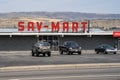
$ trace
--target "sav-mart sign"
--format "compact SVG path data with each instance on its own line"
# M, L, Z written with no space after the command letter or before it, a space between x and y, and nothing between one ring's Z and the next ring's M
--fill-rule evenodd
M48 25L44 25L46 24L42 22L26 22L28 23L22 22L18 22L18 31L20 32L24 32L26 27L27 29L27 31L33 31L33 33L36 29L38 32L41 32L41 29L45 28L43 29L49 29L49 28L51 25L51 28L50 28L52 32L57 32L55 31L59 32L61 28L62 32L69 32L70 28L70 24L71 26L72 32L78 32L78 29L81 28L82 32L85 32L87 27L87 22L50 22L50 26Z
M113 33L113 37L120 37L120 31L114 31Z

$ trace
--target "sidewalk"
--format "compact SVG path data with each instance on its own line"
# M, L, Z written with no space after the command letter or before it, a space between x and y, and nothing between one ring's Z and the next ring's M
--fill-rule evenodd
M53 70L58 69L79 69L84 68L85 69L90 68L88 69L93 68L114 68L112 67L116 68L120 68L120 63L95 63L97 64L91 63L93 64L68 64L54 65L40 65L26 66L20 66L8 67L4 67L0 68L0 71L18 71L31 70L52 70L55 69Z
M17 53L20 54L18 53L23 54L27 54L32 52L30 51L0 51L0 54L15 54ZM96 52L93 50L82 50L82 53L85 54L92 54ZM51 51L53 55L54 54L59 54L59 51Z

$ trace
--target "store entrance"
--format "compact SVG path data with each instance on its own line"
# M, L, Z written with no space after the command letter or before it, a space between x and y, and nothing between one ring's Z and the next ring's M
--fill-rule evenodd
M53 51L57 51L59 48L59 36L39 36L39 41L43 40L49 42L51 47L52 52Z

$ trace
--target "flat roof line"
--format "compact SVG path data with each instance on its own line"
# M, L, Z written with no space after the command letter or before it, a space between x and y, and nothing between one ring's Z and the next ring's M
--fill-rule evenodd
M0 36L8 35L9 36L10 35L15 36L13 35L18 36L28 36L41 35L80 35L78 36L87 35L113 35L113 33L0 33Z

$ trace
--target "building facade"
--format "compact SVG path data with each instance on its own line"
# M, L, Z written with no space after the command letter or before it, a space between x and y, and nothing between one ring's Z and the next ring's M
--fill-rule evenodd
M111 46L118 45L119 47L119 42L118 38L114 38L112 34L113 33L0 33L0 51L27 51L31 50L32 47L37 41L44 40L48 41L51 45L51 49L54 50L58 50L59 45L61 45L66 41L74 41L78 42L80 46L81 46L83 50L92 50L96 47L101 44L108 44L113 45Z

